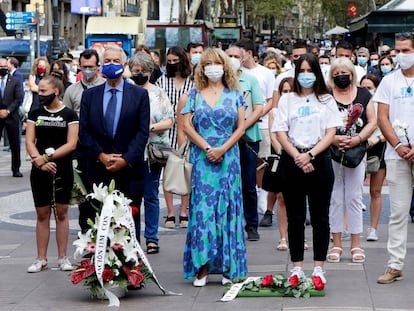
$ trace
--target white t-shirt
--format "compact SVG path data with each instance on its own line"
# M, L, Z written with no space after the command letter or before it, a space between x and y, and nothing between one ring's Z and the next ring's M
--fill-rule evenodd
M355 68L357 79L358 86L360 82L362 77L365 75L366 75L367 70L368 66L364 67L363 67L359 65L356 65L354 66Z
M294 68L293 68L289 70L280 74L276 77L274 86L274 90L278 92L279 87L281 82L284 78L288 78L290 77L294 78L295 74L295 72Z
M272 128L272 132L279 132L277 131L287 132L289 141L296 147L301 149L310 148L317 144L326 134L326 129L334 128L343 124L334 97L328 94L321 96L320 102L314 94L305 97L301 97L294 93L283 94L280 99L275 121Z
M250 69L243 67L242 70L247 73L254 76L258 81L263 94L267 104L267 99L272 98L273 96L274 84L275 78L271 70L259 64L254 68ZM261 122L259 122L259 129L268 129L268 118L267 114L260 118Z
M414 143L414 78L403 77L401 70L395 70L383 78L372 100L375 102L381 103L389 105L389 119L392 125L396 123L403 123L407 125L407 132L410 143ZM394 159L401 159L391 145L387 141L387 146L384 157L385 160ZM404 134L399 136L400 141L404 144L408 143ZM411 87L411 92L407 92L408 87Z

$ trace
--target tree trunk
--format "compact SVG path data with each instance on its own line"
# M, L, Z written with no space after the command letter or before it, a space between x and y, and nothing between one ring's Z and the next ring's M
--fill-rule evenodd
M194 24L197 12L202 2L202 0L193 0L188 11L188 12L185 24Z

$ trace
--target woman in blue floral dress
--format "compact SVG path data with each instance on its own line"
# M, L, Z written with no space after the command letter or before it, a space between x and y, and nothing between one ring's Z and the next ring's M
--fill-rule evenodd
M193 279L193 286L206 286L208 274L223 274L223 284L233 279L246 276L247 272L245 239L243 231L244 223L242 200L239 151L237 142L244 133L244 111L242 94L238 92L238 83L233 71L230 60L222 50L214 48L209 48L203 53L195 74L195 89L191 90L186 104L181 112L184 116L184 131L191 141L190 161L193 165L192 178L192 189L189 212L189 221L183 263L184 271L183 276L187 279Z

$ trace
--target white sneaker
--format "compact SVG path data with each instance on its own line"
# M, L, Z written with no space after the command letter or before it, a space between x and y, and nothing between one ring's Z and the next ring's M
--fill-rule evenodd
M367 234L366 241L376 241L378 240L378 236L377 235L376 229L369 227L367 230Z
M325 272L322 268L321 266L315 266L313 270L312 277L315 276L321 277L320 278L325 285L326 283Z
M58 258L58 265L61 271L72 271L73 269L73 267L68 257Z
M48 265L47 259L42 259L36 258L34 262L28 267L27 272L30 273L36 273L41 271L47 269L47 265Z
M264 215L267 210L267 198L268 192L262 189L258 195L257 200L257 204L258 214L263 215Z
M289 279L295 275L300 279L305 278L305 275L301 267L297 266L295 267L291 270L290 269L291 274L289 278Z

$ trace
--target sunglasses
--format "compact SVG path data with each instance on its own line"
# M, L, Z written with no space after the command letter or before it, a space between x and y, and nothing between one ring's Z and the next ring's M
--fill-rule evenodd
M399 33L396 33L395 37L397 38L395 39L414 39L414 34L411 32L403 32Z

